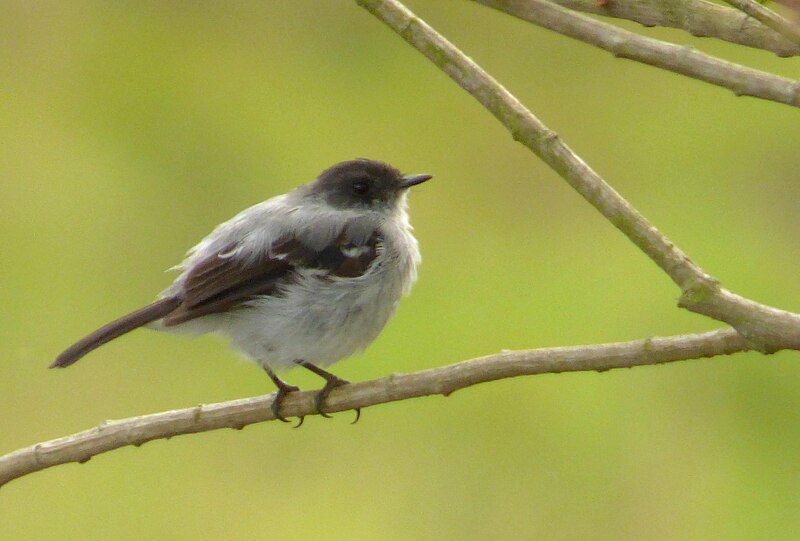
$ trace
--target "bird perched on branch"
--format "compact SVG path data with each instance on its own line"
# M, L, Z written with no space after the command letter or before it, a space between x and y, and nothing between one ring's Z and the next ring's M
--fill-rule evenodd
M378 335L393 314L402 295L407 294L416 279L420 255L407 214L407 189L433 178L429 175L403 176L397 169L378 161L360 159L339 163L322 172L315 181L249 208L220 225L191 250L176 269L182 271L173 284L161 293L157 301L105 325L69 347L50 366L68 367L94 349L139 327L196 334L217 333L228 336L233 346L264 369L279 389L271 407L276 418L286 421L279 411L286 394L300 389L280 379L274 371L300 365L327 380L314 399L318 412L324 416L323 402L333 388L349 383L322 368L367 347Z

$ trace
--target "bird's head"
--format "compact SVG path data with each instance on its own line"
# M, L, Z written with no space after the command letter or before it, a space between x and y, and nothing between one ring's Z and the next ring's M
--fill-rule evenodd
M357 159L339 163L323 171L314 182L308 185L306 194L315 197L322 197L329 205L342 209L368 209L372 210L393 209L401 201L408 188L423 183L433 177L427 174L413 175L402 175L397 169L383 162L365 159Z

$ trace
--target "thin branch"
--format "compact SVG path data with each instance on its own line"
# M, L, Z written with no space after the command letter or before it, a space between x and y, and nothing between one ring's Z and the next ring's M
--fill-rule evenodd
M800 82L743 66L714 57L687 46L680 46L640 35L575 12L552 3L547 0L473 0L479 3L605 50L621 58L630 59L726 88L739 96L745 95L778 102L800 108Z
M709 276L609 185L502 85L426 23L396 0L356 0L419 51L474 97L510 131L514 139L524 144L552 168L661 268L682 290L679 306L730 324L745 338L753 349L768 353L783 349L800 349L800 315L756 303L723 289L716 280Z
M697 37L710 37L746 46L770 51L781 57L800 56L800 46L740 11L703 0L683 0L679 2L672 0L615 0L604 2L596 0L552 0L558 4L569 9L604 16L634 21L648 27L659 26L681 29Z
M335 389L326 401L327 410L336 412L429 395L449 395L457 390L481 383L526 375L582 371L599 371L731 354L748 350L748 344L731 328L704 333L598 345L552 348L502 353L409 374L395 374L381 379L352 384ZM240 429L250 424L275 420L270 407L274 394L106 422L95 428L21 449L0 457L0 486L16 478L57 465L72 462L84 463L96 455L130 445L139 446L149 441L225 428ZM313 391L289 394L281 407L285 416L314 416Z
M753 0L725 0L726 2L739 9L746 14L755 19L779 33L796 44L800 44L800 28L775 12Z

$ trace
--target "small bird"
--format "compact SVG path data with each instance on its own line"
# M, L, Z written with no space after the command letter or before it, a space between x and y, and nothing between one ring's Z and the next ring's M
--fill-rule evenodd
M364 349L376 338L395 311L401 297L408 294L416 278L421 257L407 214L407 189L433 178L426 174L405 176L387 163L365 159L341 162L325 170L312 182L248 208L216 228L188 252L182 263L173 268L181 274L153 303L105 325L63 351L49 367L67 368L92 350L139 327L193 334L216 333L224 335L250 360L262 366L278 389L271 408L276 418L288 422L280 413L281 403L287 394L300 389L283 381L275 371L301 365L327 381L315 398L316 411L325 417L323 402L334 388L350 383L322 368Z

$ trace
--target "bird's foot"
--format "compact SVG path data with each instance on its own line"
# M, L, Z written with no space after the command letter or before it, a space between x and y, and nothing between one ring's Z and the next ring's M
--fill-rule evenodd
M298 386L288 384L277 376L270 368L264 367L265 370L278 389L272 402L271 406L271 410L275 418L283 422L288 422L290 421L280 414L280 409L285 398L289 393L300 391ZM296 428L302 425L304 418L300 416L298 424L293 428Z
M289 394L300 390L299 386L289 385L279 386L271 405L271 410L275 418L283 422L289 422L289 420L282 416L280 412L280 409L285 398ZM301 417L299 422L295 428L300 426L304 419Z
M331 418L331 416L323 410L325 400L335 388L350 384L351 382L335 375L312 364L305 361L296 361L296 363L313 372L327 381L322 389L315 395L314 402L317 413L326 418ZM359 420L361 412L360 408L356 408L356 419L350 424L355 424Z

